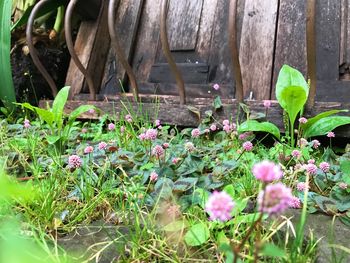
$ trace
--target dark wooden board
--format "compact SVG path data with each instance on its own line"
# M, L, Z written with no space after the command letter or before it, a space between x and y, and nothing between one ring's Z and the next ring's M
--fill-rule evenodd
M182 74L183 79L186 84L206 84L208 79L209 65L202 63L176 63L179 69ZM160 63L158 64L154 64L152 67L149 79L149 82L154 83L176 83L175 79L172 73L168 64L166 63Z
M275 87L280 69L285 63L301 71L305 77L307 72L306 49L306 1L284 0L280 0L279 14L278 19L276 42L272 87L271 92L271 98L276 98L275 93Z
M132 95L122 97L112 96L100 96L101 101L87 101L88 97L81 95L78 101L68 101L64 112L68 113L83 104L91 104L101 109L102 113L106 113L118 117L121 112L133 112L140 116L149 116L151 120L159 119L164 123L175 125L190 127L197 127L200 123L200 119L188 106L179 104L179 98L174 96L153 96L141 97L144 102L142 102L142 107L137 103L133 101ZM221 123L225 119L235 119L237 113L238 105L234 99L222 99L223 106L219 111L215 112L215 120ZM310 117L327 110L338 109L350 109L350 103L316 103L312 110L304 112L306 117ZM276 125L283 131L282 110L276 101L272 101L272 105L268 114L268 120ZM212 99L203 99L190 99L191 106L200 112L200 116L204 117L206 111L213 110ZM262 101L246 101L245 103L249 106L252 115L266 111ZM338 136L343 136L350 137L350 130L348 126L336 131ZM88 113L80 116L82 118L94 119L100 117L97 115L92 115ZM45 108L47 103L52 103L52 101L40 101L40 106ZM342 114L350 117L350 112ZM125 105L131 105L131 108L125 108Z

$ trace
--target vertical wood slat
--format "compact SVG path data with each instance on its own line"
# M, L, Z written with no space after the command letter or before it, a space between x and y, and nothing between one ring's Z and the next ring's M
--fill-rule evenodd
M271 93L271 98L276 98L275 93L275 87L280 69L285 63L299 70L306 77L307 68L306 55L306 5L306 1L284 0L280 0L278 23L276 42L275 59L273 73L273 79Z
M201 19L203 0L190 1L186 0L171 0L169 5L167 21L167 25L169 38L170 49L171 51L184 50L194 50L196 47L198 37L199 25Z
M88 74L92 75L92 80L96 88L96 92L98 92L101 85L105 63L109 48L110 41L108 32L107 17L108 1L102 1L101 11L99 17L94 21L82 21L75 43L75 50L83 66L87 68ZM71 92L70 94L71 98L82 91L88 91L83 75L73 61L71 60L66 78L66 85L71 86Z
M261 0L259 1L246 1L245 6L240 47L240 51L239 52L242 71L244 94L245 98L249 96L252 91L253 94L253 98L258 100L269 99L272 75L272 70L275 38L276 22L278 6L278 0Z

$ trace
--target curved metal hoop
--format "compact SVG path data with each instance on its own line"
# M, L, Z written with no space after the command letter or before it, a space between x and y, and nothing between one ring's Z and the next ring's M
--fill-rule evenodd
M114 0L110 0L108 8L108 26L109 32L111 39L111 43L119 60L125 69L128 76L134 97L138 100L139 98L138 86L137 83L136 78L131 66L126 58L124 53L120 44L119 38L116 32L115 25L115 5L116 1Z
M67 47L72 58L75 64L82 73L84 76L87 82L89 88L90 96L90 100L95 100L96 98L96 93L93 81L89 74L87 70L82 64L80 60L75 51L71 32L71 19L73 11L76 5L79 0L71 0L68 5L66 11L64 27L65 27L65 35Z
M232 0L230 1L229 12L229 23L228 27L229 33L229 43L231 52L232 68L236 84L235 97L238 102L242 102L243 100L243 86L241 69L239 59L239 54L237 44L237 30L236 26L237 8L237 0Z
M53 79L43 65L40 60L37 52L34 46L33 41L32 29L33 27L34 21L39 10L46 4L52 0L42 0L36 4L33 9L29 16L28 23L26 29L26 37L27 43L32 60L35 65L48 83L52 92L53 96L57 96L57 87Z
M171 70L175 77L177 85L180 98L180 104L182 105L186 103L185 88L183 79L181 73L178 68L172 55L170 50L168 38L167 33L167 27L166 23L167 17L167 11L169 3L169 1L167 0L162 0L160 22L160 35L161 43L165 57L169 65Z

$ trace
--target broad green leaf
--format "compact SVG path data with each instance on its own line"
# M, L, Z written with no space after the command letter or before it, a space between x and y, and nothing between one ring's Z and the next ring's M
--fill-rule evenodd
M61 89L56 96L53 102L52 108L52 112L54 115L54 121L56 122L58 130L59 129L61 129L63 124L63 115L64 107L66 103L68 98L70 86L66 86Z
M54 120L54 114L51 112L47 110L36 107L35 106L35 110L36 112L42 120L46 122L48 125L52 127Z
M282 249L275 245L271 243L266 243L268 244L265 244L261 252L264 256L273 257L280 257L278 258L284 257L286 256L286 252Z
M244 198L246 199L238 200L234 200L235 204L235 205L231 214L233 216L235 216L242 212L246 207L248 203L249 199L250 198Z
M224 191L231 196L232 200L233 199L237 196L235 194L235 189L233 185L231 184L227 185L223 188L223 192Z
M331 117L326 117L321 119L317 121L304 131L304 137L307 138L311 137L316 136L324 135L338 127L344 125L350 124L350 117L346 116L329 116Z
M208 228L206 224L202 223L199 223L194 225L189 229L184 238L187 245L192 246L198 246L203 244L206 243L210 236L210 233Z
M227 237L224 231L220 231L217 236L217 242L219 247L222 244L228 244L228 245L230 244L230 240Z
M312 125L319 120L326 117L336 114L340 112L348 112L348 110L332 110L324 112L323 112L311 118L310 117L306 123L301 125L302 129L305 130L306 130Z
M213 104L213 106L215 110L217 110L221 108L222 108L222 102L220 97L218 96L214 99Z
M76 119L78 117L83 113L84 113L92 109L96 110L96 107L93 105L81 105L70 113L68 119L68 123L69 125L73 123Z
M193 195L197 196L198 197L200 201L198 202L200 206L204 209L209 197L209 192L201 188L197 188L194 192Z
M175 182L173 188L174 191L184 192L188 190L193 187L197 183L198 179L199 178L189 177L187 178L180 178L176 181Z
M11 16L12 0L1 0L0 3L0 77L1 81L0 92L0 98L4 103L7 108L12 109L15 107L12 103L16 101L16 98L13 83L11 65L10 59L11 39L11 34L10 30L11 22Z
M185 220L176 220L178 221L174 221L168 224L164 227L164 231L170 232L174 232L181 231L188 227L188 222Z
M147 163L141 166L140 169L141 171L145 170L149 170L153 168L154 166L154 164L150 162L148 163Z
M172 192L174 185L173 181L171 179L162 177L164 178L162 178L158 179L157 183L155 185L155 189L156 193L158 193L160 197L166 199L172 196Z
M242 133L243 132L251 131L256 132L265 132L269 133L273 135L277 138L280 139L280 132L278 127L272 123L268 122L259 122L255 120L248 120L238 126L238 132Z
M46 137L47 140L49 144L55 144L58 140L59 142L60 137L61 138L60 136L50 135Z

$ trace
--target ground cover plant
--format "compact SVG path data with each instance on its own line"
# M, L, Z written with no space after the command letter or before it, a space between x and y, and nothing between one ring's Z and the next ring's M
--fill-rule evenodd
M82 262L98 260L105 249L110 246L119 254L114 260L122 262L315 262L318 240L311 236L305 243L307 213L321 212L338 218L350 227L350 154L348 150L336 154L330 146L336 127L350 123L349 117L333 115L342 111L326 112L309 119L303 118L303 108L308 96L308 85L300 73L289 66L284 66L280 73L275 95L285 112L285 134L281 134L279 129L267 120L270 101L265 101L266 113L253 120L246 105L239 105L246 116L242 121L235 116L219 122L215 118L215 109L220 109L221 101L219 97L212 102L214 109L198 127L182 129L170 126L160 120L151 120L126 106L124 112L110 116L100 113L99 121L75 121L82 112L93 115L100 110L91 106L82 106L67 116L62 113L69 91L68 87L61 89L52 106L44 110L25 103L17 105L24 117L14 119L10 116L1 120L0 127L1 174L0 181L1 194L0 245L1 251L18 249L24 253L1 253L1 262L23 262L22 255L28 262ZM118 235L104 242L100 250L84 257L70 255L58 245L60 239L81 225L88 225L98 220L116 226L123 226L129 230L125 233L115 228ZM301 216L296 225L284 213L289 209L301 209ZM328 136L330 143L323 146L314 136ZM275 142L271 145L264 143L268 133Z

